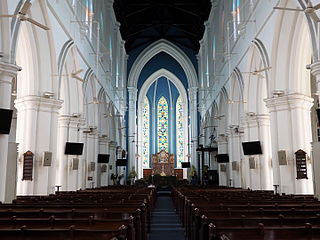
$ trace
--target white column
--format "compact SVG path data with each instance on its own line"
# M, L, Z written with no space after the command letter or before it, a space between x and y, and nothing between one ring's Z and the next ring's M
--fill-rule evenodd
M310 194L313 192L313 185L312 178L311 163L307 160L308 179L296 179L297 174L296 171L296 162L294 153L300 149L304 150L310 156L312 136L311 135L311 128L310 109L313 104L313 99L307 96L300 94L291 94L272 98L265 100L269 109L271 116L271 128L273 165L274 173L274 184L280 184L280 191L285 193ZM279 166L278 155L278 150L285 150L286 152L288 165Z
M110 185L109 184L109 164L110 163L106 164L107 167L106 172L101 172L101 165L103 165L105 164L98 164L98 169L97 167L98 174L97 183L97 187L106 186ZM99 140L99 153L102 154L109 154L109 141L108 139L104 137L100 137ZM109 156L109 161L111 160Z
M270 130L270 118L268 114L259 114L257 115L247 116L243 118L247 128L247 136L246 141L253 141L260 140L262 147L262 154L254 156L256 163L256 169L249 169L250 179L250 183L249 187L256 190L272 190L273 188L272 172L271 161L271 153ZM250 158L246 156L245 159L247 160Z
M113 49L114 47L113 56L113 72L114 76L113 77L116 89L118 86L119 88L119 65L120 63L119 59L120 55L119 57L120 50L119 52L121 42L120 41L120 34L119 32L120 24L119 22L115 22L113 30Z
M112 168L109 173L110 173L109 178L109 182L111 186L113 183L113 181L111 179L111 175L112 173L116 174L117 170L116 163L116 149L117 145L116 142L111 141L109 144L110 161L109 164L110 166L111 164ZM117 173L120 174L120 171Z
M219 181L219 185L222 186L229 186L230 172L231 174L229 164L224 163L220 163L219 165L218 163ZM217 140L218 146L218 154L227 154L228 152L228 140L226 136L219 136ZM226 171L224 172L221 171L220 166L221 164L226 165Z
M56 177L56 184L61 186L61 190L68 191L76 190L80 188L85 187L87 167L87 161L81 156L69 155L65 155L65 150L66 142L77 142L86 143L83 138L82 134L82 130L84 123L84 119L77 117L73 117L66 115L61 115L58 120L58 130L57 153L57 164L56 168L57 172ZM79 158L79 163L78 170L72 170L73 158ZM85 143L83 155L86 156L87 148Z
M273 190L273 177L271 159L272 159L271 148L271 144L270 123L270 116L266 114L261 114L256 116L257 126L258 124L259 138L260 139L262 146L262 155L259 155L258 162L259 160L258 166L259 164L260 178L260 189L263 190Z
M232 186L235 187L242 187L240 170L241 160L242 155L241 152L241 137L239 132L238 129L231 127L228 131L228 150L230 162L229 166L230 170L230 177L229 177L232 181ZM237 162L238 169L232 169L232 163L233 161Z
M52 99L36 96L25 96L15 101L15 106L17 109L18 127L17 131L19 136L17 140L19 144L19 154L20 160L18 166L17 193L18 195L25 194L39 194L46 195L54 192L55 184L55 163L57 151L56 147L57 135L57 128L58 112L62 105L62 100ZM34 153L33 172L33 181L22 181L23 163L23 154L29 150ZM51 166L43 166L43 152L52 152L52 159Z
M312 143L312 154L313 158L312 159L313 170L313 174L314 180L313 178L314 186L314 193L315 197L319 198L320 196L320 143L316 138ZM319 103L320 101L320 97L319 92L320 94L320 61L319 61L310 65L311 74L316 78L316 87L318 95Z
M66 173L68 169L68 159L67 155L64 154L65 150L65 146L68 139L68 130L71 117L67 115L63 116L60 116L58 120L58 133L57 148L57 152L56 173L56 184L60 186L61 186L61 190L67 190L67 175Z
M19 68L17 65L6 63L0 61L0 108L9 109L11 108L11 100L12 82L13 78L16 78ZM13 173L7 172L8 151L8 147L9 135L0 134L0 191L0 201L3 202L9 199L6 199L6 187L14 188L15 184L14 182L6 184L7 174L15 174Z
M249 167L249 157L244 155L243 156L240 160L240 166L241 182L242 188L252 188L251 180L251 176L250 171L251 171ZM243 142L251 140L253 138L250 138L250 128L248 123L246 117L241 117L241 125L243 129L243 134L241 140L240 138L240 142Z
M135 167L136 172L138 172L138 166L135 166L136 142L134 141L137 141L136 136L136 109L137 93L137 89L134 87L128 87L129 97L129 112L128 125L129 127L128 132L129 136L128 137L128 169L132 170L130 168Z
M196 150L198 146L198 127L197 122L198 124L197 99L197 87L193 87L188 89L189 93L190 111L190 120L189 118L191 125L191 134L190 138L191 142L191 164L198 168L197 159L197 154ZM199 169L197 169L197 173L199 173Z

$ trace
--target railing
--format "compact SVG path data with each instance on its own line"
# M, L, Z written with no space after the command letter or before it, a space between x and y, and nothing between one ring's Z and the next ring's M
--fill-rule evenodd
M235 15L239 14L241 16L237 19L236 15L232 20L228 22L227 28L228 42L225 43L229 45L229 46L231 50L236 43L239 38L244 34L245 34L247 24L252 23L255 21L251 19L250 19L258 3L258 0L243 0L245 1L241 1L241 5L239 11L234 13ZM227 45L226 48L228 48Z
M81 37L86 38L91 46L93 52L92 53L95 57L95 61L96 73L99 78L99 67L101 67L103 71L102 75L107 76L107 72L111 72L111 67L112 61L110 57L110 52L107 48L105 44L101 42L100 35L100 23L94 19L94 13L89 11L91 10L80 1L82 0L67 0L67 1L73 12L74 18L74 23L79 24Z
M260 0L243 0L241 2L240 9L235 12L231 21L227 21L226 28L227 39L226 40L221 53L219 53L219 59L222 61L218 61L218 64L215 64L215 74L219 74L214 79L214 83L207 92L205 99L212 99L215 95L214 91L216 87L220 85L221 81L225 81L225 78L229 78L231 73L231 68L230 70L231 65L230 60L233 54L235 54L233 50L238 41L246 32L246 28L248 24L254 24L256 20L252 19L252 15L256 8ZM236 14L239 14L239 17L236 17Z

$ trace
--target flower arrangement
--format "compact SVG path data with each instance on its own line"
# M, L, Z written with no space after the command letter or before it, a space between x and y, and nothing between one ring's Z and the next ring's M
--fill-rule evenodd
M194 165L192 165L189 172L189 176L193 177L197 175L197 173L196 169Z
M134 167L133 166L130 172L129 171L128 178L131 179L135 179L137 176L138 178L138 176L137 172L136 172Z

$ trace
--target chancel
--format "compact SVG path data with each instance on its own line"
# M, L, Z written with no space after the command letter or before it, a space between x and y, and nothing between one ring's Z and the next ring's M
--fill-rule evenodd
M1 239L146 240L170 239L207 240L285 240L298 239L319 240L320 154L320 0L50 0L0 0L0 235Z

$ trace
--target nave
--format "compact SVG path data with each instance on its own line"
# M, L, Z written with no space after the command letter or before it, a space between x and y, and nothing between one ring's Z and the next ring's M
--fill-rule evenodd
M145 240L150 239L224 240L243 239L261 240L319 239L320 150L320 0L0 0L0 239L113 239Z

